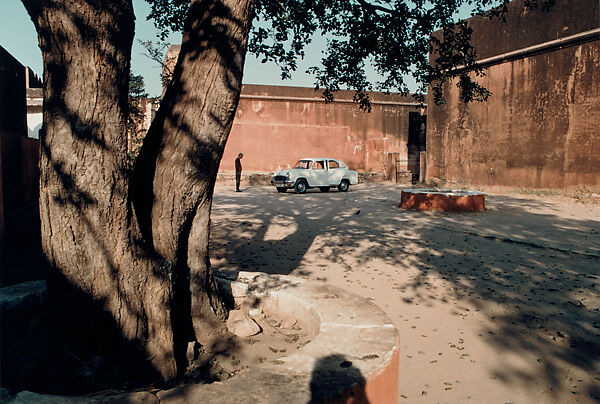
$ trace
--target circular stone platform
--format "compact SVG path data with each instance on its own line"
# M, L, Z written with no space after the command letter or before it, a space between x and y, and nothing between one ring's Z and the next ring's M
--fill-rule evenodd
M478 191L443 189L403 189L401 193L401 201L400 206L404 209L410 209L428 211L468 212L481 211L485 210L485 193Z
M194 402L233 404L330 403L354 403L397 404L399 395L399 335L389 317L371 301L327 284L289 276L235 271L217 271L216 279L225 297L237 306L248 304L272 318L293 319L314 338L288 356L248 368L230 379L210 384L189 384L156 392L145 391L102 397L71 397L42 395L25 391L13 398L15 404L45 403L49 404L110 403L184 404Z

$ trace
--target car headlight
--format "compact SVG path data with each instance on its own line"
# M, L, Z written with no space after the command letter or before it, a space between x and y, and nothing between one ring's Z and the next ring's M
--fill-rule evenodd
M290 174L288 173L286 173L286 177L289 179L290 178Z

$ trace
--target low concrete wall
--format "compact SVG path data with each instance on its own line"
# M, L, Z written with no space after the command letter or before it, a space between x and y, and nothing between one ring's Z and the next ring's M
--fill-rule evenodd
M182 404L192 402L201 402L279 404L283 402L296 403L360 403L397 404L399 395L399 335L392 322L383 311L366 299L323 283L319 283L288 276L246 272L223 271L217 273L217 279L237 304L258 302L258 306L266 315L292 317L304 324L309 324L313 332L317 332L313 340L290 355L272 363L267 363L247 370L224 382L207 385L188 385L157 393L162 404Z
M209 384L184 385L156 393L144 392L128 393L98 398L93 396L73 397L42 395L25 391L13 397L4 397L5 402L22 403L99 403L136 402L169 404L198 402L232 404L237 403L260 404L309 403L397 404L399 396L399 335L392 322L383 311L366 299L326 284L288 276L234 271L219 271L216 277L222 290L236 304L251 303L268 315L292 317L310 328L314 338L289 356L247 369L226 381ZM39 294L39 286L32 286L31 294ZM0 307L19 307L23 305L6 303ZM21 290L17 298L22 302L26 300ZM32 305L39 310L40 304L34 299Z
M485 210L485 193L477 191L448 190L426 189L406 189L401 191L401 198L400 207L404 209L410 209L424 211L468 212L479 212Z
M38 353L46 348L41 325L46 314L46 281L41 281L22 283L7 287L0 288L0 386L18 385L21 380L30 380L36 368L35 363L42 356ZM7 402L2 398L0 393L0 402Z

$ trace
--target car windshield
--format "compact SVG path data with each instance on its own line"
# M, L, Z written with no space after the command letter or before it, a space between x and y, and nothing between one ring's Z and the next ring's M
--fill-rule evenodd
M293 168L306 169L307 169L310 167L311 161L309 160L300 160L295 164Z

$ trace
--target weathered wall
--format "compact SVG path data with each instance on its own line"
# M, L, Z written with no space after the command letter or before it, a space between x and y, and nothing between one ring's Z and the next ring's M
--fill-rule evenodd
M535 9L528 9L524 7L524 0L515 0L508 4L508 9L505 23L498 22L479 17L469 18L469 25L473 30L472 44L476 50L479 59L483 59L557 39L566 37L597 28L599 23L598 11L599 7L599 0L555 0L555 4L547 11L543 10L541 6Z
M41 248L39 212L38 208L39 180L38 162L39 158L39 140L0 131L0 271L0 286L36 279L41 279L44 275L44 260Z
M2 181L4 208L5 214L18 210L29 204L37 204L39 189L39 171L38 167L39 153L39 140L11 134L0 131L0 148L2 164Z
M4 49L0 45L0 131L12 133L21 136L27 136L26 109L26 68Z
M577 186L600 187L600 68L600 34L585 42L560 48L555 48L490 65L486 70L487 76L479 81L493 93L487 103L474 103L467 105L459 101L455 82L445 88L446 105L436 106L429 100L427 145L428 159L427 176L474 184L523 186L536 188ZM600 20L597 0L559 1L549 13L541 10L523 11L522 1L511 3L506 25L477 18L469 20L474 29L473 43L482 59L597 28Z
M372 94L373 105L371 113L362 112L351 100L352 93L340 92L333 103L325 104L320 93L310 88L244 85L236 116L220 167L221 171L234 170L234 160L239 152L244 152L243 167L245 171L271 171L288 167L302 157L325 156L342 159L352 168L359 171L382 172L386 169L386 154L390 152L400 152L406 165L407 157L407 142L409 129L409 112L424 112L412 99L396 95Z

